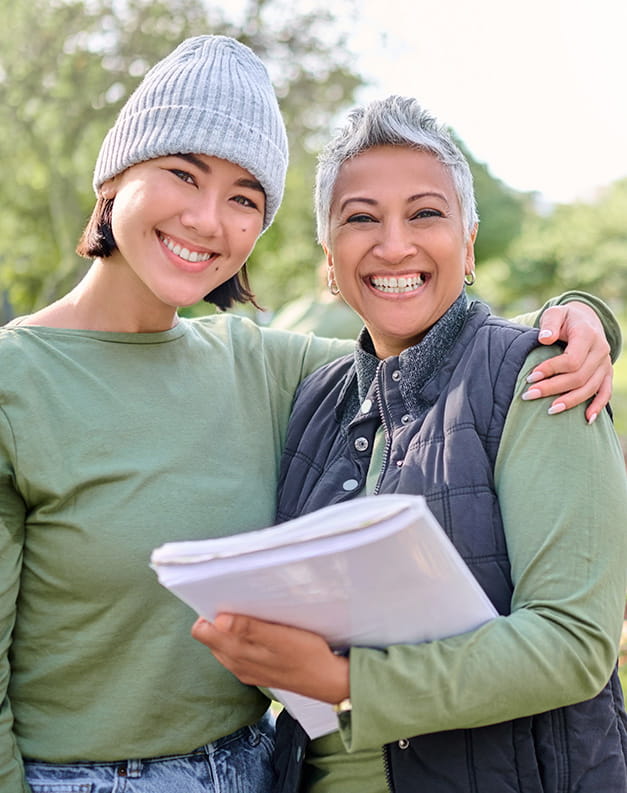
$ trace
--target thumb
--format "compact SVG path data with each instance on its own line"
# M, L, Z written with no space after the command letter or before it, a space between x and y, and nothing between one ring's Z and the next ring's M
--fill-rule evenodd
M540 319L539 326L540 327L539 338L540 343L545 344L551 344L556 341L559 337L565 316L565 312L563 306L554 306L544 311Z

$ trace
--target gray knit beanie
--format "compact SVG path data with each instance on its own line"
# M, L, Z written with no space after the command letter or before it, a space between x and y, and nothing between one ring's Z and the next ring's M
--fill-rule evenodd
M286 131L275 94L265 66L249 48L234 39L223 36L205 35L187 39L149 71L121 110L115 123L105 137L94 169L93 184L96 194L104 182L132 165L154 158L181 153L203 154L228 160L247 170L261 183L266 195L264 230L270 225L282 199L288 159Z

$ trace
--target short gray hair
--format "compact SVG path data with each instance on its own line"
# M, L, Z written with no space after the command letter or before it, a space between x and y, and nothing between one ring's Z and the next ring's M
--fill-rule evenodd
M384 99L373 101L362 107L355 108L349 113L346 123L324 148L319 156L316 176L315 197L318 242L329 244L329 222L333 194L341 166L348 160L374 147L384 145L407 146L433 154L450 172L460 205L467 240L479 221L471 171L467 160L453 140L448 130L443 126L413 98L391 95Z

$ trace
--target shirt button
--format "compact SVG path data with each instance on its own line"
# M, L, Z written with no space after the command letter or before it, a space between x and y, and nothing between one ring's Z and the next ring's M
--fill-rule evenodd
M364 415L365 414L369 412L372 406L372 400L368 399L365 399L361 406L361 411Z
M349 492L355 490L359 484L357 480L353 479L350 479L345 481L342 485L343 490Z
M394 370L396 371L393 371L391 376L393 381L398 382L401 378L401 374L399 370Z
M362 452L368 449L369 444L367 438L363 437L359 437L354 441L354 446L356 450Z
M399 748L403 750L408 748L409 746L409 740L407 739L399 739L398 744Z
M410 414L406 414L401 417L401 422L403 425L407 425L410 422L412 417L411 416Z
M126 767L122 766L118 767L117 772L118 776L123 777L127 776L127 772Z

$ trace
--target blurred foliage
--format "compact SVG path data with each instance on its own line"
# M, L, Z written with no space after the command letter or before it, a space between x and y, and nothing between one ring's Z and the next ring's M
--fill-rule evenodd
M291 152L285 199L274 224L261 238L248 264L251 281L261 303L271 311L317 287L316 267L322 256L315 241L312 193L316 154L363 82L352 66L351 51L327 4L310 4L307 12L300 11L288 0L249 0L240 21L227 16L228 3L199 0L31 0L27 3L0 0L4 23L0 30L0 151L5 177L0 185L3 208L0 218L0 322L53 301L76 283L89 264L75 255L74 246L94 204L90 178L100 143L125 100L149 68L188 35L222 33L236 37L253 48L268 66L287 123ZM534 194L522 194L504 185L466 151L474 175L481 223L476 247L478 274L476 293L488 300L497 311L510 314L539 305L546 297L570 287L594 291L622 311L627 282L627 181L616 183L594 202L560 206L544 215L536 209ZM358 7L355 0L343 0L333 8ZM192 310L206 313L206 303Z
M541 304L547 297L568 289L580 289L594 293L606 300L618 312L624 311L627 289L627 180L619 180L610 185L593 200L558 206L547 215L529 211L519 234L509 247L504 257L487 263L481 274L483 288L489 293L489 299L500 306L505 305L511 309L522 310Z
M453 130L453 137L468 161L472 172L480 220L478 235L475 246L475 255L478 269L483 262L505 254L513 240L520 234L524 220L530 208L530 196L510 188L492 175L486 164L477 161L467 149Z

